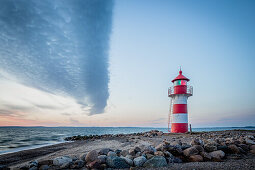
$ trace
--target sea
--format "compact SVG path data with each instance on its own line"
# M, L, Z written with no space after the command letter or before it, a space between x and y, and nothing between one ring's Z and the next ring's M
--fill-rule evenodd
M91 135L114 134L126 134L133 133L144 132L152 130L159 130L164 132L168 132L167 128L138 127L0 127L0 155L3 154L40 147L65 142L64 138L76 135ZM192 128L192 131L196 132L209 131L218 131L240 129L251 130L255 130L255 127L216 127L212 128Z

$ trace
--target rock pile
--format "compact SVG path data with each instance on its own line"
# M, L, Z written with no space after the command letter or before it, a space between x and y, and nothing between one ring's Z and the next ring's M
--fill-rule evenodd
M36 170L59 169L80 169L84 168L91 169L104 169L108 168L121 169L133 167L137 167L154 168L158 167L171 166L172 163L192 162L215 161L222 161L228 156L239 156L239 158L246 154L251 153L255 154L254 136L244 136L237 139L231 137L227 138L218 138L214 140L209 139L207 140L203 140L199 138L193 138L189 144L183 143L180 141L171 143L165 140L162 141L159 145L155 147L150 145L148 146L133 147L128 150L113 150L109 148L105 148L98 151L94 150L80 156L79 158L75 157L66 156L58 157L52 160L33 161L20 169Z
M152 130L148 132L137 133L125 134L117 134L113 135L113 134L95 135L87 135L83 136L79 135L70 137L66 137L65 140L68 141L84 140L93 139L93 140L96 139L110 138L115 137L124 137L133 136L137 136L152 137L150 138L157 136L161 136L165 134L161 131L156 130Z

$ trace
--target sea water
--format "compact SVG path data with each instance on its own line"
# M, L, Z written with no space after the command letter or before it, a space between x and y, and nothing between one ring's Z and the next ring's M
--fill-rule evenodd
M2 154L24 150L33 148L65 142L63 138L78 135L91 135L114 134L121 134L119 133L126 134L133 133L144 132L152 130L159 130L164 132L168 132L167 128L162 128L140 127L0 127L0 154ZM192 130L197 132L202 131L216 131L229 130L238 129L255 130L255 127L217 127L213 128L193 128Z

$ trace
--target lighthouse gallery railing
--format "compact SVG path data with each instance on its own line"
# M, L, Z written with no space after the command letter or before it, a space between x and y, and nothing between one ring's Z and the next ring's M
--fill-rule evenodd
M187 86L186 94L193 95L193 87L191 86ZM168 95L170 98L170 96L175 94L174 91L174 85L172 88L171 86L168 90Z

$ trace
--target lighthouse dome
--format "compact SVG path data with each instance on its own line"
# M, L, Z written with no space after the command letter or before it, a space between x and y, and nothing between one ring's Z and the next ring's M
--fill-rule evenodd
M182 75L182 71L180 69L179 74L174 80L173 78L172 82L173 82L177 80L184 80L189 81L189 79Z

